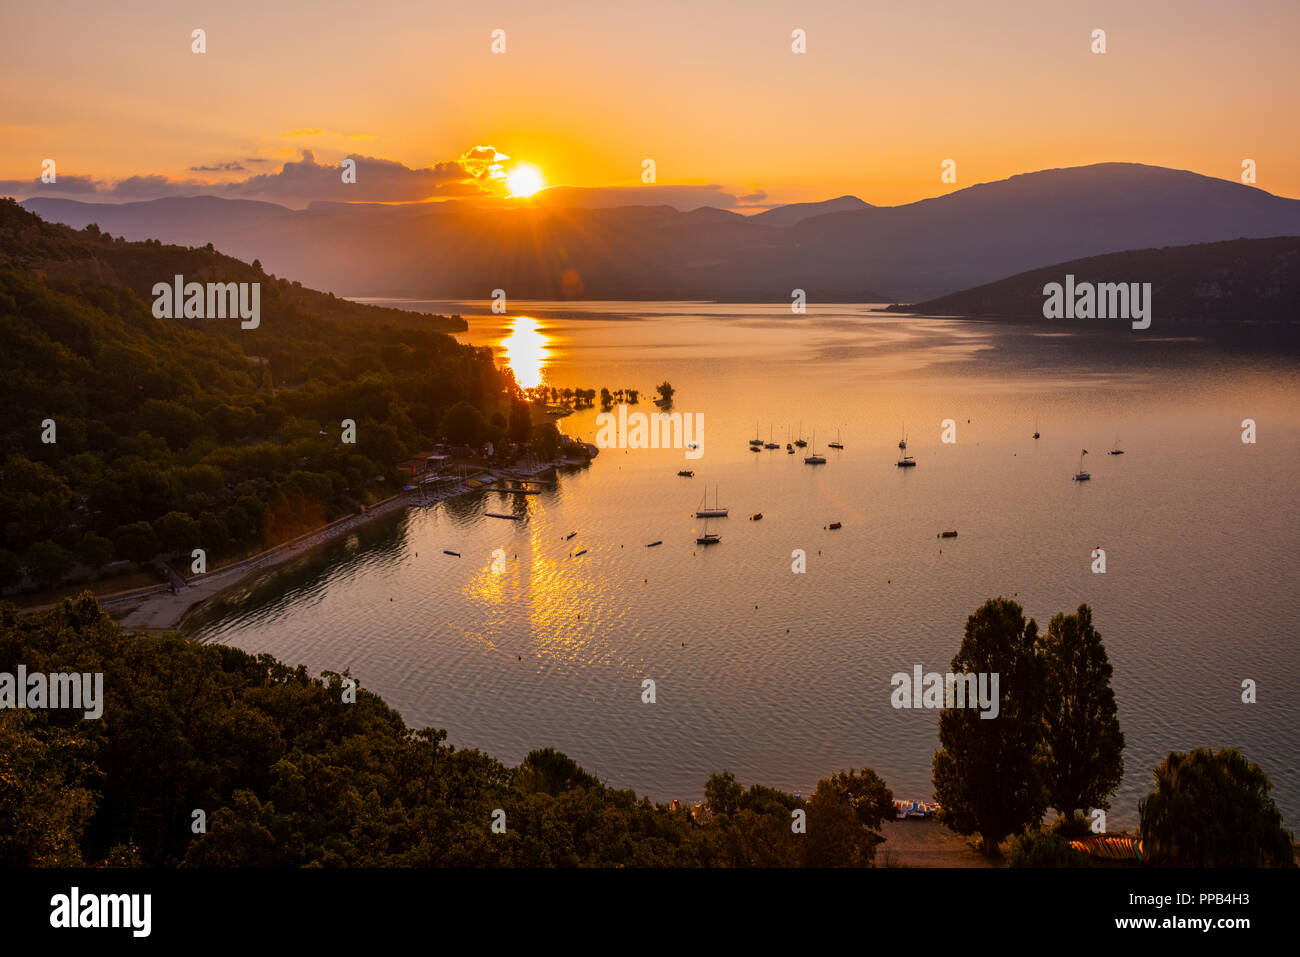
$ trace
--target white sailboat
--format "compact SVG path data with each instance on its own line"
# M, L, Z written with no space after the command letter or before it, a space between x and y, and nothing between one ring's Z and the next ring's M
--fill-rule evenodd
M815 431L813 435L812 452L804 458L804 464L815 465L826 464L827 461L825 457L816 453L815 448Z
M717 503L718 499L717 494L717 487L715 484L715 503L713 507L707 507L707 487L699 510L695 513L695 517L699 518L716 517L727 517L729 510L725 507L720 507Z
M1083 449L1080 456L1078 470L1073 478L1076 481L1087 481L1091 478L1090 473L1084 471L1082 466L1083 458L1088 453L1086 449Z

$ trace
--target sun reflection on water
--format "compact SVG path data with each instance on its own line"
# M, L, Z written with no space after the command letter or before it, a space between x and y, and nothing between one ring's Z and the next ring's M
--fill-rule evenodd
M504 350L505 358L520 387L530 389L542 385L546 363L550 356L547 346L550 339L541 331L541 325L535 318L519 316L511 320L510 335L501 340L500 345Z

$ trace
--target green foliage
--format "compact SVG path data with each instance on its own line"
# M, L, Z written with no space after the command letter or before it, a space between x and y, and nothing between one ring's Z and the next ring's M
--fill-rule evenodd
M481 439L483 424L481 413L469 402L461 401L450 408L442 418L439 426L440 434L447 442L457 445L475 446Z
M1156 788L1138 803L1145 862L1156 866L1189 867L1290 867L1294 866L1293 835L1283 828L1281 814L1270 794L1272 784L1261 767L1247 760L1238 750L1224 748L1216 752L1203 748L1187 753L1172 752L1153 772Z
M984 853L996 857L1001 839L1041 820L1046 807L1043 784L1042 738L1044 667L1036 646L1037 624L1025 619L1020 605L1001 598L991 599L968 618L961 647L951 663L952 672L999 673L1000 711L995 719L983 719L978 708L945 708L939 716L939 749L931 762L936 799L942 806L944 822L961 834L980 834Z
M840 772L822 783L814 805L762 785L743 790L730 775L714 776L707 789L720 803L708 822L603 785L568 756L551 749L533 751L513 770L481 752L450 747L442 730L412 730L378 697L360 688L353 703L344 703L341 674L313 678L304 670L225 646L199 645L174 635L157 638L123 633L87 592L44 614L19 616L12 605L0 602L0 671L13 672L20 661L33 672L104 672L104 715L94 722L63 711L0 710L0 866L396 867L475 866L789 866L869 863L890 794L873 772ZM792 810L805 809L829 823L842 847L826 847L806 862L808 836L792 833ZM191 831L193 808L207 810L207 832ZM492 813L505 810L507 831L492 833Z
M113 543L110 539L92 532L88 532L82 538L77 549L79 557L98 574L103 567L113 560L115 552Z
M158 553L159 546L157 537L152 527L146 522L136 522L121 526L114 532L113 541L117 553L123 557L139 564L147 562Z
M174 512L197 521L208 555L267 546L266 509L308 496L314 505L294 516L325 521L356 510L369 496L364 486L377 474L393 479L398 461L435 443L446 410L459 406L456 421L480 422L516 391L511 377L495 368L491 350L462 345L444 333L465 327L464 321L357 304L267 276L259 269L211 250L109 240L102 233L47 224L9 200L0 198L0 403L6 411L0 430L0 546L24 560L38 541L69 548L90 533L116 540L118 527L156 522ZM262 322L256 330L242 330L237 322L154 318L152 284L180 273L200 281L261 282ZM172 517L159 535L173 552L194 538ZM239 520L228 511L238 499L251 496L263 506L256 521ZM346 417L357 421L357 445L339 442L339 422ZM293 472L320 476L329 493L316 496ZM56 422L58 442L42 444L40 424L48 417ZM155 557L119 548L118 554L141 562ZM220 518L224 532L210 520L202 527L204 513Z
M558 456L560 447L560 440L558 431L554 424L549 422L544 422L537 425L533 431L533 447L539 457L545 460L553 460Z
M26 561L28 570L32 577L42 585L51 586L60 582L72 569L75 559L69 551L51 540L44 540L37 543L29 550Z
M1110 685L1112 670L1102 640L1092 625L1092 611L1085 603L1072 615L1057 614L1052 618L1047 633L1038 640L1046 672L1044 703L1045 777L1048 803L1064 814L1083 809L1110 807L1108 799L1122 781L1124 737L1120 730L1114 693Z
M1057 833L1037 831L1031 831L1013 839L1008 849L1007 860L1009 866L1019 868L1071 868L1092 866L1087 856L1071 848L1068 841Z

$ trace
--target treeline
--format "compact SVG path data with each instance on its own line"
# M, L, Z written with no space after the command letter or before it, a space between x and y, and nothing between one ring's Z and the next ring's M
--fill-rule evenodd
M360 688L350 704L342 675L328 674L322 681L265 655L255 657L233 648L125 633L85 594L41 615L19 616L12 604L0 603L0 672L103 672L103 717L91 721L72 711L0 709L0 866L191 866L296 867L309 866L677 866L825 866L870 864L882 821L893 814L892 795L873 771L842 771L820 782L811 801L762 786L743 788L729 773L714 775L706 785L707 816L670 808L604 785L560 752L533 751L515 768L478 751L449 747L441 730L412 730L378 697Z
M962 643L951 663L952 673L999 674L1000 694L998 717L987 721L976 708L947 706L939 716L939 748L932 761L933 783L943 822L961 834L978 836L983 853L998 857L1003 840L1012 837L1009 856L1014 866L1079 866L1088 862L1069 846L1069 838L1106 832L1104 813L1123 776L1123 739L1111 684L1112 668L1088 605L1081 605L1074 614L1055 614L1044 634L1015 601L991 598L968 618ZM1265 772L1234 749L1197 749L1189 754L1172 753L1153 771L1157 788L1138 804L1144 861L1158 865L1209 867L1294 866L1293 836L1285 830ZM1057 816L1046 832L1041 826L1049 807Z
M871 866L883 839L881 824L895 814L891 791L872 769L840 771L821 780L810 800L757 784L744 789L728 771L709 777L701 806L691 813L608 787L560 752L538 749L512 768L483 753L448 746L443 730L407 728L399 714L342 674L312 678L305 669L224 646L124 633L87 592L43 614L20 616L10 603L0 603L0 674L103 673L102 718L88 721L79 711L0 708L0 866L493 866L781 867ZM1116 770L1113 745L1094 749L1086 737L1065 744L1056 732L1104 729L1111 718L1084 615L1054 618L1056 651L1039 650L1041 689L1013 692L1034 670L1021 662L988 729L953 731L953 719L981 721L975 709L947 709L942 716L935 785L949 825L995 842L1013 833L1012 864L1072 867L1088 863L1057 831L1039 829L1043 807L1104 803ZM1140 805L1144 863L1202 867L1293 866L1292 848L1263 771L1234 750L1172 754L1155 771L1155 788ZM1012 666L1013 645L996 642L996 635L1038 638L1001 598L972 615L958 663ZM1053 711L1032 709L1045 696L1054 698ZM1050 672L1063 662L1076 678ZM980 659L979 647L995 650L995 658ZM1066 764L1076 746L1084 761Z
M462 345L439 329L463 327L463 322L365 307L265 276L260 269L208 250L113 240L92 227L79 232L49 224L7 200L0 202L0 401L5 408L0 441L0 588L16 584L23 566L41 583L58 582L77 560L96 570L114 559L142 560L203 546L210 559L272 545L372 501L401 481L395 468L405 456L428 448L446 435L461 443L534 438L527 407L512 375L494 367L491 350ZM193 281L262 281L261 324L245 331L235 319L154 319L148 289L178 273ZM355 442L343 442L344 419L355 422Z

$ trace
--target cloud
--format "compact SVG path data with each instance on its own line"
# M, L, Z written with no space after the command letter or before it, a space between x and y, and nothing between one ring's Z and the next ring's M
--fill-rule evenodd
M58 174L55 183L43 183L39 177L29 180L0 180L0 195L10 195L26 198L37 196L60 196L67 195L92 197L108 185L86 176L63 174Z
M0 193L24 198L51 196L113 202L141 201L159 198L204 195L274 202L299 209L315 201L400 203L452 198L501 199L506 177L503 162L511 158L491 145L475 145L456 158L416 168L395 160L352 152L345 158L355 163L355 183L343 183L343 163L321 162L313 149L299 148L296 158L281 162L260 155L190 167L188 173L217 174L215 178L193 177L173 178L157 174L131 176L113 183L76 175L60 175L56 184L43 184L38 181L0 181ZM584 188L559 186L540 191L532 201L543 205L588 208L667 205L685 211L704 206L752 212L763 205L767 192L753 187L740 196L719 184L691 185L650 184L641 186ZM269 170L267 163L279 163L274 172L253 172L245 164ZM232 180L227 174L248 173Z

